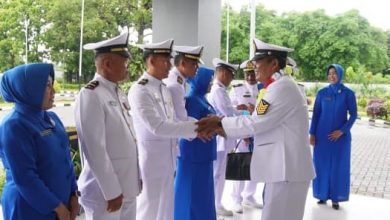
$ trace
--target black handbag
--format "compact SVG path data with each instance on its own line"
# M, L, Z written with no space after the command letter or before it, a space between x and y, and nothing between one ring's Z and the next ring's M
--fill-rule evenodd
M252 152L236 152L237 149L241 141L242 140L240 140L232 152L227 154L227 159L226 168L225 179L228 180L250 180L250 166L251 162Z

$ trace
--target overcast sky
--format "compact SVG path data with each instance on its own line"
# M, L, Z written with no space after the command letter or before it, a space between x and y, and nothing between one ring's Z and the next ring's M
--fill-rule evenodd
M386 0L255 0L257 4L258 2L264 5L266 9L275 11L279 13L286 12L294 11L298 12L311 11L318 9L324 9L328 15L335 15L340 14L352 9L357 9L363 17L364 17L369 21L371 25L381 28L384 30L390 30L390 2ZM250 4L251 0L222 0L222 3L227 2L231 5L234 9L239 10L242 5Z

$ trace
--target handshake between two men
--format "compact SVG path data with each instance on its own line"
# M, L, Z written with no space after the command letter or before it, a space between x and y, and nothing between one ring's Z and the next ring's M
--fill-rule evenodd
M204 118L203 118L196 122L196 125L198 125L198 127L195 131L197 132L197 137L199 138L203 141L207 141L211 140L213 136L217 134L221 136L226 137L226 134L223 128L221 123L223 116L222 117L214 115L210 115ZM245 111L249 112L247 114L251 115L254 110L255 106L252 104L247 105L243 104L236 106L237 111L238 110Z
M205 142L210 140L214 137L213 136L217 134L226 137L226 135L222 126L221 122L223 117L221 117L214 115L210 115L204 118L203 118L196 122L196 125L198 125L198 127L195 131L197 132L197 137L201 139L201 140Z

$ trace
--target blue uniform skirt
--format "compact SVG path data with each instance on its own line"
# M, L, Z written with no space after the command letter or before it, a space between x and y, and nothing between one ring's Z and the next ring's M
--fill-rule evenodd
M216 216L214 196L213 165L213 161L209 161L200 163L196 163L178 158L175 182L174 219L177 220L216 220Z

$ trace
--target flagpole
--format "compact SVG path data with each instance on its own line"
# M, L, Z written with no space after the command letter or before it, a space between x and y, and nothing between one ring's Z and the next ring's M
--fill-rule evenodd
M229 30L229 18L230 10L229 12L230 8L229 2L230 1L226 0L227 12L226 30L226 62L229 62L229 33L230 35Z
M79 90L81 89L81 85L82 67L82 56L83 52L82 50L83 42L83 38L84 20L84 0L82 0L81 3L81 15L80 32L80 39L79 56L79 69L78 78Z
M82 64L82 52L83 41L84 17L84 0L82 0L81 3L81 20L80 27L80 39L79 58L79 71L78 76L79 92L81 88ZM84 164L83 158L82 155L81 143L79 139L78 141L80 162L81 162L81 168L83 168Z
M251 3L251 11L250 28L250 29L249 48L249 58L251 58L254 54L254 47L252 41L255 37L256 19L256 7L255 0L252 0Z

